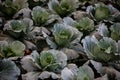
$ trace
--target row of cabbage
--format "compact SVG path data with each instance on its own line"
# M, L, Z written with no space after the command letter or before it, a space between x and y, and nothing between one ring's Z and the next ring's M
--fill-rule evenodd
M98 79L105 80L120 80L119 74L120 68L119 64L120 62L120 40L119 42L120 36L120 14L119 10L109 3L105 4L101 2L92 0L91 1L87 0L84 1L80 0L6 0L4 1L0 0L0 80L42 80L46 79L53 80L100 80ZM119 0L115 3L120 4Z

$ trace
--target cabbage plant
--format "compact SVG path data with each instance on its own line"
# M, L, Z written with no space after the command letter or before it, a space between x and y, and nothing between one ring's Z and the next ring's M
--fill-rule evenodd
M46 22L49 18L49 13L43 8L39 6L35 6L32 10L31 15L32 15L32 19L33 19L35 25L40 26Z
M33 21L32 20L28 18L25 18L21 20L12 20L7 22L4 27L4 32L5 30L7 34L14 38L20 38L25 36L25 34L26 34L33 29Z
M53 33L55 40L56 43L60 46L69 46L70 44L71 39L73 35L73 33L70 29L65 26L67 25L61 24L55 24L53 29Z
M93 20L87 17L84 17L77 21L76 21L69 17L65 17L63 20L65 24L72 26L76 28L80 31L84 33L84 34L89 33L89 32L94 30L95 29L94 22Z
M86 54L87 52L88 57L93 59L97 61L105 62L109 62L113 61L117 60L115 61L119 60L119 57L115 54L118 54L117 47L116 43L117 45L116 41L113 40L113 39L106 37L104 37L99 40L96 39L94 35L93 37L88 36L86 37L84 37L86 38L82 40L83 46L85 50Z
M120 38L120 32L119 27L120 29L120 23L113 23L110 27L110 28L106 25L103 23L99 25L99 27L98 31L101 36L110 37L115 40L118 41Z
M48 50L46 51L42 51L40 54L40 56L37 51L34 51L30 54L32 55L30 55L23 57L22 62L22 66L28 73L33 72L37 73L36 74L36 76L38 72L39 74L37 77L39 76L42 70L45 71L47 71L52 72L50 71L57 73L55 72L60 72L67 64L67 57L62 51L52 50Z
M1 42L0 48L1 52L0 50L2 57L16 57L14 56L20 57L24 55L25 46L22 42L18 41L9 42L9 43L6 41L2 41L4 42Z
M0 59L0 80L18 80L18 76L20 76L20 71L18 67L16 66L14 62L9 60L10 59Z
M90 6L89 6L87 10L91 15L93 17L98 21L99 21L109 18L111 16L111 12L108 6L103 3L97 3L97 5L96 3L94 7Z
M57 0L53 0L49 1L48 5L50 10L51 10L55 12L62 17L64 17L70 14L74 11L76 10L77 6L77 5L76 1L72 0L61 0L60 2Z
M66 24L67 23L57 23L55 24L54 25L54 26L52 30L53 38L54 36L54 41L49 39L48 37L46 41L47 41L47 42L51 47L52 48L57 48L55 47L61 48L66 47L70 47L72 44L79 43L80 40L83 34L79 31L77 31L79 30L71 26Z
M23 8L26 7L27 7L27 0L4 0L4 1L0 3L0 11L1 9L0 13L1 11L2 13L6 18L10 18L13 17L14 14L18 12L16 11L18 11Z
M75 22L75 27L79 30L83 32L86 31L90 32L90 31L94 30L94 24L93 20L92 20L87 17L85 17L81 19L76 23Z

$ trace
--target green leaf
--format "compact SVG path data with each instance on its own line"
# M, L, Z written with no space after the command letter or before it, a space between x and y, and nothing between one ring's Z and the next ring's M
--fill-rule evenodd
M15 53L16 56L23 56L24 55L25 45L21 42L19 41L15 41L11 43L13 44L10 45L11 50Z
M20 70L19 69L15 64L15 63L7 59L3 59L1 60L0 61L0 80L18 80L18 76L20 75Z

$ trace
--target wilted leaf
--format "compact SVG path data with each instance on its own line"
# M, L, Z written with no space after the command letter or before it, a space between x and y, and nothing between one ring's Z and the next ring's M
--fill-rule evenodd
M40 72L29 72L27 73L22 75L22 79L25 80L38 80L38 78L40 74Z

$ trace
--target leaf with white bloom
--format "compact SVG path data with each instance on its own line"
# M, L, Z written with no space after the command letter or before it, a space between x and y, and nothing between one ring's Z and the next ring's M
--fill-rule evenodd
M28 8L24 8L22 9L15 14L13 18L16 18L20 16L20 14L24 14L21 16L24 18L30 18L31 15L30 14L31 10Z
M50 45L51 48L56 49L57 47L57 45L48 37L46 37L46 41L48 45Z
M61 76L63 80L74 80L74 75L71 70L66 67L61 71Z
M19 69L15 64L15 63L7 59L0 59L0 80L18 80L18 76L20 75L20 70Z
M29 72L39 70L42 68L38 65L39 58L39 54L35 51L34 51L30 54L32 55L28 55L24 57L23 58L21 61L22 66L25 70Z
M86 65L82 65L84 66L79 67L78 75L77 76L77 80L94 80L94 73L92 69L88 66Z
M64 23L71 26L74 26L75 21L71 18L70 17L67 17L63 18Z
M60 79L60 77L56 74L52 72L44 71L39 75L39 79L43 79L42 80L51 78L54 79Z
M22 75L22 79L25 80L38 80L38 78L40 74L40 72L29 72L27 73Z
M73 63L67 65L68 69L70 69L75 76L77 76L77 73L79 69L78 68L76 64L71 64Z
M109 33L107 26L103 23L99 25L99 27L98 31L100 34L101 35L105 37L107 37Z

